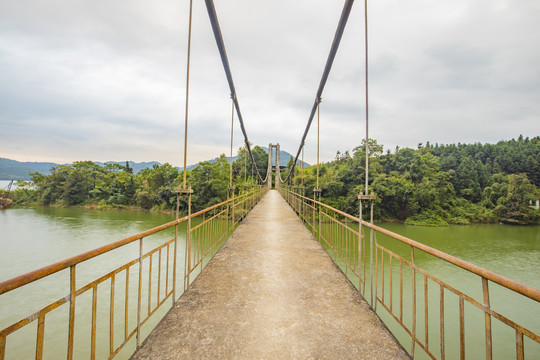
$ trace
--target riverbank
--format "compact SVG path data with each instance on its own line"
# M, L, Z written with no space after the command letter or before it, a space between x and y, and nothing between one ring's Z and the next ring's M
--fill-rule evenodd
M62 207L73 208L80 208L86 210L114 211L127 211L149 213L156 213L170 215L176 213L172 210L166 209L162 209L155 207L148 209L132 205L107 204L102 202L92 202L92 203L81 205L83 206L69 206L65 205Z
M530 209L536 212L535 221L530 221L530 219L510 219L507 221L498 217L493 210L488 209L478 206L474 208L461 208L458 214L445 212L442 217L437 212L429 211L425 211L404 220L393 218L389 218L375 219L375 221L386 223L395 223L415 226L428 227L444 227L454 225L495 224L505 224L510 225L531 226L540 225L540 210ZM126 211L170 215L175 215L175 210L156 205L148 209L135 205L109 204L102 200L98 201L88 199L83 203L79 205L70 205L59 203L46 205L39 202L19 200L15 199L12 206L29 206L72 209L94 210L105 211ZM188 215L181 210L181 216ZM16 194L16 191L11 194Z
M9 199L0 198L0 209L4 209L8 208L12 205L12 201L13 200Z
M13 204L13 208L32 207L52 208L69 209L73 209L105 211L121 211L134 212L158 214L170 215L174 215L175 211L167 209L163 209L155 208L147 209L140 207L131 205L107 204L100 202L93 202L80 205L52 204L46 205L36 202L17 202ZM185 215L181 213L182 216Z

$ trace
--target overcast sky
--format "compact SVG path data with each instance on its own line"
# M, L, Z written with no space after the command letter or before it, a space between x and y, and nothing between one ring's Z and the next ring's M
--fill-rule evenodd
M0 156L22 161L72 162L77 160L156 161L182 165L183 159L188 0L93 0L4 0L0 2ZM540 136L540 0L373 0L369 3L370 89L370 136L387 148L416 147L418 143L492 143L520 136ZM306 124L344 2L333 0L214 0L216 6L244 120L252 144L280 143L282 149L295 154ZM230 94L203 0L194 1L188 153L188 165L229 152L231 111ZM363 2L356 1L323 96L321 107L321 160L330 161L337 151L353 150L365 136ZM316 121L306 143L306 161L316 161ZM244 143L235 118L235 150Z

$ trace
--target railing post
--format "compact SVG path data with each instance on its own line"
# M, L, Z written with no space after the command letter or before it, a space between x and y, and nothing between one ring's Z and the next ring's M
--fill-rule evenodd
M359 221L358 242L358 275L359 279L358 286L359 291L361 291L362 285L361 267L362 263L361 256L362 258L362 228L363 224L362 222L363 214L362 193L361 191L359 197L358 195L359 203Z
M175 225L174 247L173 264L173 278L172 301L172 305L174 305L176 298L176 281L177 259L177 253L178 233L178 229L179 211L180 195L177 191L177 197L176 212L175 217L177 222ZM168 272L169 257L169 253L168 255L169 250L167 250L167 270ZM168 275L166 278L166 296L167 294Z
M416 339L416 270L412 266L412 333L413 335L412 340L411 351L411 355L414 359L415 348L416 342L415 337ZM411 256L411 261L412 265L416 265L415 262L414 251L414 247L410 246ZM424 306L428 306L425 303Z
M188 211L186 232L185 249L184 284L184 292L189 288L189 277L191 269L191 203L193 190L189 184L188 188L181 188L180 185L177 189L177 194L187 194L188 198Z
M187 289L185 290L189 289L190 281L191 264L192 250L191 224L191 217L192 213L191 204L193 190L192 189L190 185L187 190L188 198L188 217L187 222L186 237L188 253L188 260L187 283Z
M317 237L319 241L320 242L321 242L321 238L320 234L321 230L321 208L319 204L317 208L318 210L318 224ZM320 203L321 188L314 188L314 201L318 201ZM315 208L315 202L314 204L314 210ZM318 196L318 200L317 198Z
M373 270L373 254L374 250L373 235L373 230L374 229L370 228L370 290L371 306L374 307L374 292L373 285L374 287ZM362 219L362 200L366 200L370 201L371 206L370 217L370 223L373 224L373 201L375 200L375 196L373 192L369 195L364 195L362 190L358 196L358 198L360 201L360 215L359 238L359 243L361 239ZM361 250L359 250L359 266L361 259L360 261ZM359 247L360 249L360 242Z
M485 328L486 350L486 360L492 360L492 340L491 319L491 315L484 309L485 317ZM488 310L490 307L489 290L488 285L488 281L486 278L482 277L483 298L484 302L484 305Z
M231 234L234 230L235 222L235 214L234 216L235 208L235 191L234 186L229 186L229 189L230 199L232 199L231 210Z
M139 238L139 268L138 291L138 296L137 319L137 323L136 344L136 348L139 348L140 344L140 336L141 316L141 312L142 290L142 272L143 250L143 238Z
M69 319L68 342L68 346L67 359L69 360L73 359L74 332L75 314L76 280L76 273L75 269L77 268L73 264L70 268L70 302Z
M305 218L304 207L304 198L303 200L304 192L304 186L300 186L300 195L303 197L299 197L300 204L300 208L301 218L303 222Z

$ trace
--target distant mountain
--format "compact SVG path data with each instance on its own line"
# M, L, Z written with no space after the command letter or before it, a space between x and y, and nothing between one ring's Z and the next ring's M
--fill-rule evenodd
M48 162L21 162L4 158L0 158L0 180L30 180L29 172L39 172L43 174L50 174L50 168L59 165L54 163Z
M30 172L38 172L45 175L50 174L50 169L61 164L49 162L21 162L5 158L0 158L0 180L25 180L27 181L31 179ZM149 162L140 162L140 163L129 161L129 165L133 169L134 173L138 173L144 169L153 167L153 165L161 165L161 163L155 161ZM291 154L282 150L280 152L280 165L284 167L292 156ZM110 163L115 163L124 166L127 161L122 161L116 162L111 161L107 162L94 162L101 166ZM187 165L188 171L198 166L198 164ZM207 161L213 163L217 161L219 157L213 159ZM262 147L267 153L269 148ZM275 165L275 156L274 156L272 165ZM239 156L235 156L232 161L235 161ZM311 166L304 162L304 167ZM184 167L178 167L181 172ZM230 161L229 156L226 160Z
M286 166L291 157L294 159L294 156L287 152L283 150L280 150L280 166ZM272 165L275 166L276 158L274 155L273 158ZM304 167L308 167L311 165L305 162L304 163ZM299 158L297 165L298 167L302 162ZM261 147L267 152L268 154L268 148L266 147Z
M14 160L4 158L0 158L0 180L25 180L27 181L31 179L30 172L38 172L45 175L50 175L50 168L60 165L60 164L49 162L21 162ZM159 162L151 161L153 162L142 162L140 163L129 161L129 165L133 169L134 173L138 173L144 169L152 167L154 164L161 165ZM101 162L94 162L101 166L110 163L116 163L123 166L125 165L126 161L122 161L116 162L110 161L105 163Z
M292 157L294 158L291 154L285 151L281 150L280 151L280 166L286 166L290 158ZM198 164L194 164L192 165L188 165L187 168L188 171L198 166ZM207 162L212 163L216 162L219 158L220 157L217 157L211 160L207 160ZM263 146L261 146L262 149L267 153L268 153L268 148ZM275 165L276 159L273 155L272 164L274 167ZM233 162L237 160L238 156L238 155L232 158ZM304 163L304 167L308 167L311 165L305 162ZM230 162L230 158L228 155L226 158L228 162ZM298 164L297 166L302 163L301 160L298 160ZM182 167L179 167L179 170L182 171Z

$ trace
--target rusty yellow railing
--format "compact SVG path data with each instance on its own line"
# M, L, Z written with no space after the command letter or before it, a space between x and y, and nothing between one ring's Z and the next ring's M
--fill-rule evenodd
M466 355L466 340L465 333L466 323L465 308L477 309L483 316L474 318L482 324L474 324L474 328L482 327L481 332L468 335L477 342L483 337L485 359L496 358L493 348L495 343L493 319L497 319L497 338L503 338L501 334L509 329L514 332L515 348L515 358L520 360L526 358L540 358L540 337L537 329L531 330L493 308L490 300L493 296L492 284L501 287L517 298L518 303L532 300L533 309L529 309L531 317L539 317L540 290L522 284L488 270L365 221L295 192L288 188L280 190L282 195L330 254L336 263L355 285L366 299L374 299L371 304L376 312L379 303L387 314L379 313L384 321L393 321L400 326L410 339L410 355L415 357L416 346L422 350L422 356L434 359L446 359L449 351L446 345L449 335L457 339L456 352L462 360ZM480 290L471 295L459 290L456 285L451 285L418 265L414 258L420 253L442 260L451 266L447 271L463 271L477 278L472 280ZM374 246L367 245L363 234L366 227L374 232ZM377 240L377 235L385 237L385 243L394 242L401 250L392 250ZM451 308L449 295L453 295L458 304ZM370 287L366 290L366 272L371 276ZM370 265L366 259L366 246L372 255ZM435 319L439 321L436 326L431 325ZM530 352L525 348L528 342ZM418 311L419 305L424 307Z
M200 272L204 266L230 234L236 225L243 219L262 197L267 189L264 187L258 186L253 190L245 192L229 200L207 209L203 212L196 213L191 217L197 225L192 226L186 249L185 264L186 270L184 283L189 285L191 276L195 272Z
M48 314L65 305L69 307L66 332L53 334L53 338L67 338L67 359L77 358L74 347L76 333L76 315L85 307L81 306L76 307L77 299L86 294L91 294L89 324L82 324L92 330L85 342L90 344L88 358L114 358L131 340L131 352L138 347L143 339L141 328L167 302L171 308L179 296L176 278L179 271L177 264L177 256L179 244L178 230L179 224L190 223L186 237L185 268L180 270L184 275L185 286L189 286L189 277L194 271L201 270L233 231L234 227L261 198L265 191L266 187L257 187L222 203L146 231L0 283L0 296L8 296L12 292L22 289L38 280L47 278L62 271L70 271L66 280L69 285L69 294L43 307L29 315L0 330L0 360L7 358L20 358L17 348L7 352L10 337L37 321L35 340L24 340L24 347L35 345L35 359L43 359L49 336L45 336ZM126 245L138 243L136 257L82 286L77 286L78 272L81 264L91 259L97 259L117 249L127 249ZM105 344L98 344L97 323L108 322L108 336ZM165 240L154 240L146 242L151 236L163 233L168 230L175 230L173 237ZM105 321L99 314L98 308L105 299L108 310ZM132 249L127 251L121 258L130 257ZM59 358L58 354L53 354L47 358ZM105 296L98 294L98 290L106 292ZM106 351L97 352L98 345ZM235 218L235 211L240 215ZM60 283L53 286L61 287Z

